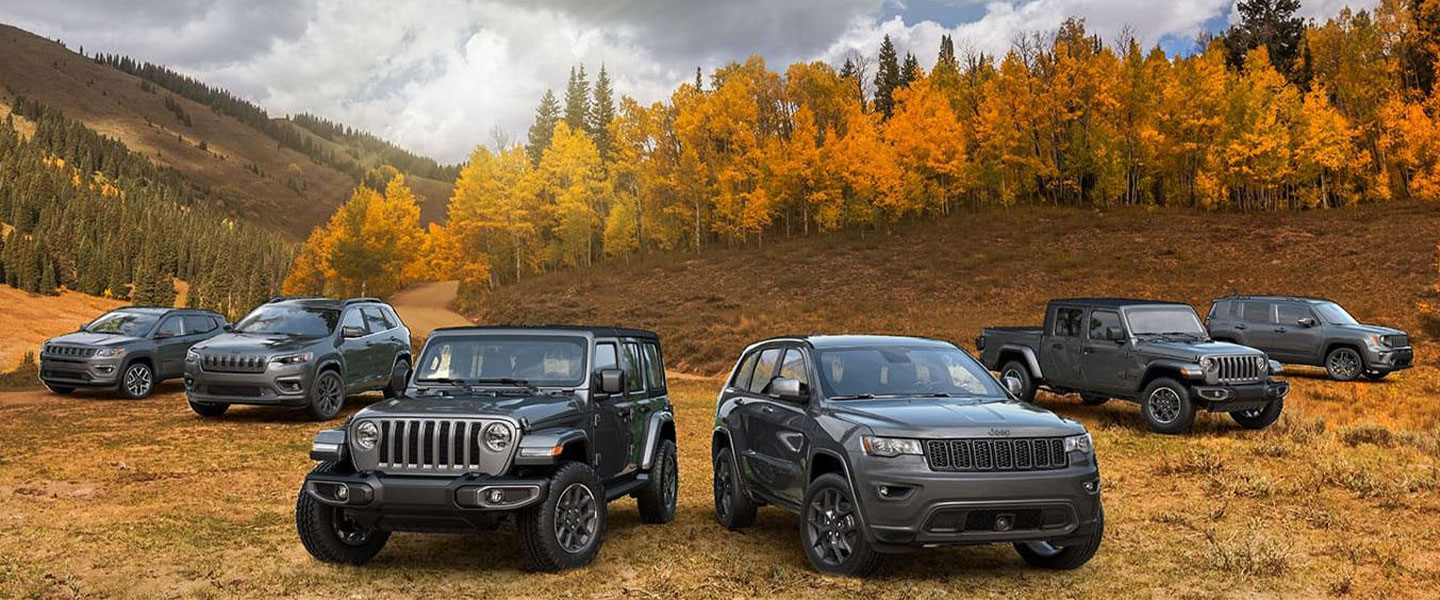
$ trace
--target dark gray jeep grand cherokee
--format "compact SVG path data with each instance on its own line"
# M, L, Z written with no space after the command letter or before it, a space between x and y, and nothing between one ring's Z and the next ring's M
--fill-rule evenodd
M535 570L553 571L583 566L595 558L607 533L607 502L629 495L637 499L640 519L647 523L668 523L675 515L678 486L675 430L658 337L651 332L627 329L549 326L541 327L473 327L438 329L429 337L403 397L377 403L359 411L343 428L321 431L310 455L321 462L307 477L297 500L296 517L300 541L315 558L330 563L363 564L383 549L392 531L473 532L512 522L518 527L524 551Z
M1085 564L1097 550L1104 532L1099 472L1090 437L1082 425L1017 399L1018 380L1002 385L973 358L948 342L920 338L877 336L813 336L770 339L745 350L718 398L712 445L715 515L720 524L734 530L751 525L761 504L772 504L801 516L800 543L812 566L821 571L862 577L875 569L886 555L935 545L1011 543L1028 564L1044 568L1073 569Z
M232 403L303 408L311 419L332 420L340 411L347 395L382 389L388 398L399 393L410 372L410 333L393 309L375 298L357 298L343 301L323 298L277 298L253 310L228 333L192 347L185 359L185 384L190 407L201 416L212 417L224 414Z
M155 385L164 380L183 375L185 354L193 345L222 333L226 325L225 319L216 313L200 310L157 307L126 307L105 313L74 332L46 340L41 349L39 378L52 392L66 395L77 388L113 388L126 398L142 398L148 396Z

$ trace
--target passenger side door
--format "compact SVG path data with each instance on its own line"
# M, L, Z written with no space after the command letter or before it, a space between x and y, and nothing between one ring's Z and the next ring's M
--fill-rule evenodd
M765 389L764 394L746 407L751 416L750 427L751 454L767 473L770 488L774 495L785 501L798 504L802 501L805 485L804 472L809 446L804 427L807 404L779 398ZM809 393L811 380L805 352L799 346L786 346L780 359L778 371L774 378L792 378L800 381L803 391Z
M784 348L779 345L756 350L754 365L749 378L736 390L734 404L741 426L741 433L732 437L742 476L751 487L769 496L779 497L786 478L781 469L770 457L774 444L763 438L774 429L766 424L766 415L773 412L775 408L767 394L770 382L777 376Z
M1042 339L1043 348L1039 349L1049 360L1049 364L1043 375L1050 383L1062 386L1076 386L1083 382L1081 353L1083 345L1082 337L1084 309L1077 307L1062 307L1056 307L1051 329Z
M594 416L592 436L593 460L600 478L606 482L631 471L630 457L633 453L633 437L630 432L633 415L633 405L629 399L629 372L626 376L626 392L610 395L598 393L599 373L605 370L616 369L624 370L624 346L622 340L607 338L596 342L592 373L592 380L597 382L593 403Z
M193 342L187 341L183 317L179 315L172 315L165 318L156 330L153 339L156 349L155 362L156 374L156 380L176 377L183 373L185 353Z
M400 348L396 339L392 334L393 326L387 319L378 306L366 306L361 309L370 334L366 341L370 352L369 360L375 385L382 385L387 382L392 373Z
M1276 340L1272 358L1283 360L1312 363L1318 363L1320 359L1319 355L1323 350L1323 333L1318 321L1309 306L1302 302L1283 301L1276 304L1277 317L1274 329ZM1299 323L1305 319L1310 319L1312 324L1308 327Z
M371 364L373 354L371 342L368 337L370 333L360 307L349 307L343 314L340 325L340 340L339 349L344 362L344 377L347 390L356 390L368 384L374 370Z
M1115 310L1090 310L1087 330L1082 351L1082 369L1087 387L1092 389L1114 391L1134 391L1135 384L1131 382L1132 347L1128 337L1119 341L1106 339L1107 329L1114 327L1125 331L1120 314Z

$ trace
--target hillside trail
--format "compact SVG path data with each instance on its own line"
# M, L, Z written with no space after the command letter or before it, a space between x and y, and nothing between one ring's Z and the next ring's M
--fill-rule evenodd
M418 284L396 293L390 299L390 303L396 310L413 335L426 338L435 328L470 325L474 323L450 308L458 293L458 281L441 281Z

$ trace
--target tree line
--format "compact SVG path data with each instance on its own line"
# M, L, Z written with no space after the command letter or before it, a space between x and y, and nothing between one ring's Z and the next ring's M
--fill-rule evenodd
M188 306L213 309L234 319L277 292L293 258L294 248L276 235L227 218L215 198L170 168L160 167L111 138L105 137L39 102L18 96L0 127L0 281L29 292L53 294L62 288L149 305L172 305L176 299L175 277L189 282ZM17 115L33 123L34 133L27 137L14 126Z

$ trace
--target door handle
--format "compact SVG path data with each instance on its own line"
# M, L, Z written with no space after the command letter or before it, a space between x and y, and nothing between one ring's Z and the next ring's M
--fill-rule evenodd
M1064 345L1060 343L1056 343L1051 345L1052 349L1063 349Z
M1235 329L1239 330L1243 330L1248 328L1246 325L1242 324L1237 324L1236 326L1235 324Z
M1282 327L1281 327L1279 328L1275 328L1273 331L1277 333L1284 333L1288 330Z
M773 414L777 410L773 407L768 405L762 405L760 408L761 412L767 414Z
M1092 353L1093 349L1090 347L1084 347L1082 350L1082 355L1088 355Z
M623 418L627 418L633 416L633 410L630 408L621 408L617 410L617 415Z

